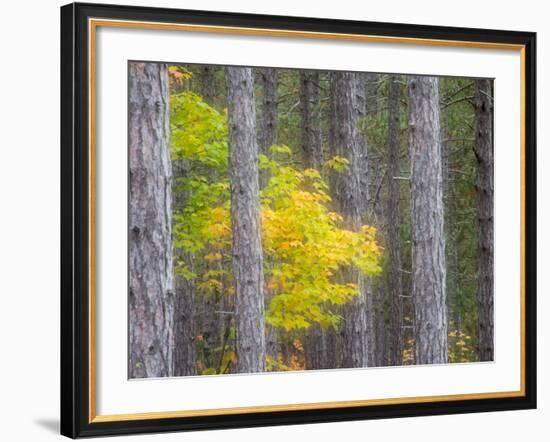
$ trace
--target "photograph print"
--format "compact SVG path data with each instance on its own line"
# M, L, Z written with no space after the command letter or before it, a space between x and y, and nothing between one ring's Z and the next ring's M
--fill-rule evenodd
M484 78L442 77L399 74L129 61L128 66L129 139L128 212L128 378L146 378L484 362L493 362L493 80Z

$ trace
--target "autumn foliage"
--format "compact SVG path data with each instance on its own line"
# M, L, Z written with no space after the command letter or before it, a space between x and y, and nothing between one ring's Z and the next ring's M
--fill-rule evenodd
M376 240L376 228L365 225L357 232L344 229L341 215L331 209L331 200L322 171L311 169L299 170L291 164L291 148L283 145L273 145L270 150L270 156L260 155L260 167L270 178L261 193L262 238L265 260L265 276L266 298L271 300L267 306L266 323L285 330L304 329L315 323L328 327L335 326L341 318L333 307L344 304L358 293L357 285L338 281L339 271L353 266L366 275L377 275L381 270L379 264L380 248ZM186 197L184 208L175 212L174 246L195 255L195 268L191 269L183 262L176 263L176 272L185 278L194 280L204 296L224 297L233 295L231 268L231 226L229 200L229 179L227 169L228 151L226 117L202 101L199 96L188 91L171 97L172 153L174 161L180 162L187 173L175 184ZM345 163L336 159L327 163L326 168L345 168Z

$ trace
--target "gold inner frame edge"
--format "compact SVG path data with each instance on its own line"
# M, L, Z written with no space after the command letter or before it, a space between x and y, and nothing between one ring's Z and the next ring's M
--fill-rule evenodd
M233 415L238 414L357 407L451 401L525 397L525 224L525 109L526 105L525 74L525 45L500 43L384 36L256 28L188 24L88 18L88 49L89 137L89 251L89 381L88 422L93 423L206 416ZM96 31L99 26L107 27L196 32L260 36L285 37L380 43L504 50L519 51L520 55L520 206L521 214L520 235L520 390L513 391L426 396L294 404L253 406L226 408L151 412L104 415L96 415L96 286L95 282L96 268L96 192Z

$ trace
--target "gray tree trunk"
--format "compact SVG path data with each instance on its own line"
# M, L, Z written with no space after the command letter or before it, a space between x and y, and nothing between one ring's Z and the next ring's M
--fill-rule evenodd
M174 331L173 376L188 376L197 375L194 343L195 341L195 305L194 301L195 287L194 282L186 279L180 276L176 276L175 280L176 294L174 305ZM181 252L177 252L177 256L189 264L192 264L192 259Z
M301 139L304 163L305 167L321 170L323 162L320 104L319 73L315 71L300 71L300 78L301 127ZM328 366L327 359L327 331L320 324L312 324L305 332L304 348L306 369L314 369L335 368Z
M363 222L366 211L368 191L365 187L361 188L361 179L362 167L365 163L366 151L366 144L358 129L357 78L354 73L344 72L332 72L330 79L331 126L330 132L332 155L339 155L348 160L348 168L342 172L334 175L331 180L336 204L345 221L348 228L355 230L359 229ZM343 363L345 367L366 367L368 363L368 330L367 303L367 285L366 280L357 269L352 269L345 279L358 285L359 293L353 300L344 307L344 322L343 326L344 340L344 359Z
M265 371L266 348L265 339L264 313L263 262L261 238L258 163L258 154L255 123L256 123L253 76L250 68L227 67L226 76L228 103L229 151L229 160L231 184L231 204L233 269L236 300L236 329L237 371L241 373L260 372Z
M390 75L389 80L388 121L388 189L387 212L387 241L389 264L388 262L389 272L388 276L390 303L390 366L402 365L403 342L402 335L402 291L401 236L400 229L401 225L400 208L400 181L395 178L401 176L400 159L400 95L399 76Z
M493 318L494 309L493 304L493 167L493 143L492 139L493 123L492 80L482 79L475 81L475 119L476 123L475 150L477 162L477 181L476 185L477 195L478 243L478 272L479 283L477 295L478 305L478 327L479 357L480 361L492 361L494 357L493 331L494 327Z
M369 78L372 74L361 72L356 72L356 92L357 108L360 119L367 115L367 82Z
M461 312L462 308L457 277L458 269L459 253L458 249L459 241L455 238L456 222L457 224L456 206L457 202L454 193L454 179L451 170L451 148L448 142L442 141L441 145L442 159L443 191L443 197L445 213L446 251L446 261L447 275L446 279L448 326L449 330L458 331L462 332L461 317ZM443 141L447 138L442 127L441 137Z
M327 334L325 329L318 324L312 324L306 331L305 339L303 344L304 350L305 365L306 369L310 370L330 368L336 368L327 365Z
M266 341L266 355L270 356L274 362L278 360L278 358L280 351L279 335L278 330L274 327L268 324L265 325Z
M259 152L271 158L269 148L277 142L278 120L278 69L272 68L260 68L257 73L260 84L262 88L260 112L258 120L258 146ZM268 355L276 361L279 353L278 336L277 329L266 324L266 351ZM259 171L260 186L261 190L265 187L269 179L269 173L265 170ZM271 301L271 297L267 296L265 301L268 307Z
M378 83L380 79L380 74L374 73L367 73L366 76L366 80L365 103L366 113L372 115L378 113L378 94Z
M376 311L374 316L375 324L375 334L376 342L375 347L376 351L374 355L375 364L371 362L371 366L375 366L379 367L381 366L394 365L388 363L390 346L391 345L390 338L391 330L385 318L384 302L383 295L385 294L383 281L377 281L376 288L376 292L380 299L377 299Z
M383 307L386 290L379 278L375 279L369 277L364 279L366 298L367 336L368 358L369 366L379 366L382 355L385 351L384 344L379 338L379 319L383 319L384 315ZM362 193L366 203L366 210L368 217L364 217L362 223L368 222L373 225L381 225L377 220L381 219L380 206L378 203L379 195L378 186L382 184L384 167L380 158L368 158L365 144L365 151L362 156L361 163L359 167L360 173L359 177L360 185L360 189L374 189L374 193L370 191ZM359 82L364 89L364 74L357 74ZM362 136L367 137L364 131Z
M169 99L167 67L163 64L151 63L130 63L129 68L129 159L130 166L129 254L129 378L172 376L174 293L171 232L171 196L172 174L169 147Z
M323 161L321 121L319 80L319 73L314 71L300 71L300 92L301 114L302 118L301 123L301 141L304 158L304 163L307 168L321 169Z
M195 284L193 280L188 280L175 273L174 328L173 376L188 376L197 374L196 365L195 342ZM184 191L178 189L176 184L179 177L184 177L187 172L186 161L179 160L172 163L173 179L173 184L172 191L174 212L178 210L184 210L188 196ZM180 249L174 249L174 256L177 261L183 261L193 272L194 260L194 256Z
M273 68L260 68L259 72L262 88L262 96L261 115L259 135L259 151L267 155L271 146L277 143L278 117L277 109L278 101L278 96L277 92L278 86L278 70Z
M439 94L437 77L429 77L411 76L408 83L409 97L409 143L411 163L411 197L413 296L415 308L415 355L417 364L446 363L448 359L447 340L446 277L444 216L443 208Z
M215 72L216 66L205 65L200 67L200 89L203 100L207 103L212 106L216 95L215 92Z

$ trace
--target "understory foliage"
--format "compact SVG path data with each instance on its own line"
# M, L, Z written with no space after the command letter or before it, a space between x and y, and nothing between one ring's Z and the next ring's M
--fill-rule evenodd
M411 296L413 281L409 137L406 76L399 76L399 176L388 176L389 77L377 74L368 80L364 93L358 129L368 143L368 206L367 223L355 231L349 229L336 208L334 190L330 185L335 175L348 172L348 160L333 154L330 144L331 115L330 72L320 72L316 80L319 119L312 122L320 132L319 169L308 168L302 139L303 125L303 99L300 94L301 71L279 68L276 112L278 121L276 143L261 150L258 158L260 173L260 213L262 238L266 340L276 343L267 349L266 370L280 371L304 369L312 351L337 361L335 368L343 365L341 351L345 311L360 291L349 275L358 272L367 277L377 318L371 329L379 365L389 365L391 300L389 286L389 259L386 247L392 240L400 245L402 347L399 352L404 365L415 364L414 302ZM199 374L235 373L235 298L232 265L232 251L227 100L223 67L210 67L208 84L203 81L206 66L178 65L169 67L170 87L171 150L173 171L173 243L176 275L191 285L194 299L196 367ZM475 188L476 162L474 151L475 114L472 100L474 80L462 78L442 78L439 83L440 95L445 238L449 362L472 362L478 359L476 290L478 285ZM398 238L389 238L386 211L390 180L398 181L400 222ZM263 85L256 69L255 88L257 123L264 118ZM256 129L260 138L265 127L258 123ZM215 93L206 94L208 87Z
M269 176L267 184L261 192L261 215L264 264L266 308L266 323L286 331L308 328L313 322L325 327L335 327L341 319L335 306L343 305L359 293L356 284L338 282L339 270L355 267L365 275L373 276L380 273L379 259L381 252L376 239L376 228L365 225L357 232L344 229L342 217L332 210L327 184L318 170L312 169L299 170L291 164L292 150L286 145L275 145L270 147L270 156L260 155L260 169ZM189 280L194 280L202 296L220 298L234 295L231 265L231 228L228 165L227 116L204 103L199 95L187 91L171 96L172 159L185 172L177 176L175 187L184 200L183 208L176 207L174 214L174 247L194 256L193 269L183 260L176 262L176 273ZM344 159L334 158L325 165L339 171L346 167Z

